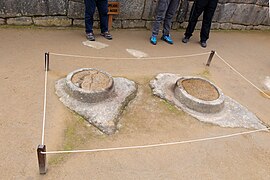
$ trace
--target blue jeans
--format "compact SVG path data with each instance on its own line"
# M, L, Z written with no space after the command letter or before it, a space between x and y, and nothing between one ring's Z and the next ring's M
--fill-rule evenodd
M159 0L158 3L156 11L156 17L155 21L153 25L152 35L157 36L159 32L160 25L163 21L163 34L165 35L169 35L172 23L172 20L179 5L180 0Z
M85 4L85 23L86 33L92 33L93 31L93 23L94 19L93 18L95 12L96 6L97 8L99 13L100 25L101 32L103 33L108 31L108 0L84 0Z

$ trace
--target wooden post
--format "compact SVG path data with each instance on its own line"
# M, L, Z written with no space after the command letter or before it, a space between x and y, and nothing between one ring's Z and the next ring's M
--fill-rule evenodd
M49 71L49 52L46 52L45 55L45 71Z
M46 168L46 154L42 154L41 152L46 152L46 146L44 145L39 145L37 149L38 162L39 166L39 173L42 174L46 174L47 169Z
M120 14L119 13L119 2L108 2L108 28L110 29L112 28L113 16L114 15Z
M209 56L206 66L210 66L212 60L215 53L215 52L216 51L212 50Z

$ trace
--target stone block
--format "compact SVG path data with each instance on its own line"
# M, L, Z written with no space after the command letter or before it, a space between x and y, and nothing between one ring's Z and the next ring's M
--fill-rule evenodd
M73 19L80 18L84 18L84 14L85 8L84 4L79 2L69 1L69 5L68 12L67 14L69 18L75 18Z
M227 30L232 28L232 24L230 23L221 23L220 25L220 29Z
M233 23L231 29L236 30L245 30L246 28L244 25L234 24Z
M182 23L181 23L179 27L182 28L186 29L188 25L188 22L184 22Z
M67 9L66 10L67 4L67 0L56 0L58 1L52 0L46 0L48 1L40 0L6 0L4 1L0 1L0 17L7 17L26 16L30 16L43 15L41 16L48 15L66 15Z
M202 21L198 21L195 27L196 30L200 30L202 25Z
M253 30L253 26L247 26L246 25L245 30Z
M172 28L171 29L175 30L179 29L180 25L181 24L177 22L173 22L172 24Z
M120 19L114 19L112 25L112 27L118 29L122 28L122 23Z
M32 18L30 17L18 17L16 18L8 18L7 20L7 24L10 25L29 25L33 24Z
M212 29L220 29L220 23L212 23L211 28Z
M122 26L124 29L127 28L144 28L146 23L146 21L142 20L123 20L122 22Z
M85 27L85 21L81 19L74 19L73 21L73 25L79 27Z
M147 0L145 3L144 11L143 14L142 19L147 20L155 20L155 13L157 4L158 3L151 0Z
M2 18L0 18L0 25L2 25L6 24L6 20Z
M145 25L147 30L152 30L153 25L153 21L146 21L146 25Z
M33 18L34 24L40 26L55 26L64 27L71 26L72 24L72 19L66 18L68 17L58 16L48 16L46 17L39 17Z
M254 26L253 29L256 30L270 30L270 26L258 25L259 26Z
M142 16L144 8L144 4L145 0L113 0L111 1L116 1L120 2L120 13L117 17L116 15L115 18L120 19L131 19L129 20L137 19L137 20L142 18Z
M220 14L218 19L217 20L218 22L223 23L223 22L226 23L231 23L232 21L232 19L234 15L234 13L238 7L237 4L233 3L226 3L228 4L224 4L220 5Z

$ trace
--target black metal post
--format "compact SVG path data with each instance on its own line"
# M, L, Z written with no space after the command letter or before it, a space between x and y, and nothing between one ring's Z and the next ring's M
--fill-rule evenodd
M212 50L209 56L206 66L210 66L210 64L212 60L215 53L215 52L216 51Z
M39 145L37 149L38 162L39 166L39 173L42 174L46 174L47 169L46 164L46 154L42 154L42 152L46 152L46 146L44 145Z
M45 55L45 71L49 71L49 52L46 52Z

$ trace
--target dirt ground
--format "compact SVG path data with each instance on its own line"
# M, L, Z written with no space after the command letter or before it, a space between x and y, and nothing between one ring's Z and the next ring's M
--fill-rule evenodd
M176 44L170 45L160 41L155 47L149 43L150 31L140 30L113 30L114 41L108 41L97 35L96 40L108 44L107 48L98 50L82 45L85 40L83 29L48 29L0 28L0 145L0 179L150 179L270 179L270 135L267 131L225 139L155 148L92 153L83 153L60 155L47 155L48 163L48 171L46 175L39 175L36 152L36 148L41 141L44 87L44 55L45 51L90 56L117 57L132 57L126 52L127 48L143 51L151 57L158 56L173 56L207 52L213 49L258 87L263 88L263 81L266 76L270 76L270 32L213 31L206 50L198 45L198 31L187 45L180 42L183 32L172 31L172 36ZM131 60L115 60L85 59L55 56L51 55L48 87L48 102L45 135L45 142L48 151L55 150L88 149L152 144L194 139L247 131L240 128L222 128L214 125L202 123L156 97L152 96L148 83L157 74L163 72L177 73L183 75L198 75L208 78L223 90L224 94L233 98L253 112L265 123L270 125L270 100L264 97L255 89L236 74L215 56L210 68L204 67L209 55L185 58L146 60L141 59ZM83 67L91 67L103 70L114 76L122 76L135 81L139 84L138 95L125 111L120 119L119 130L115 135L109 136L103 135L77 115L66 108L58 99L54 92L54 82L72 71Z

